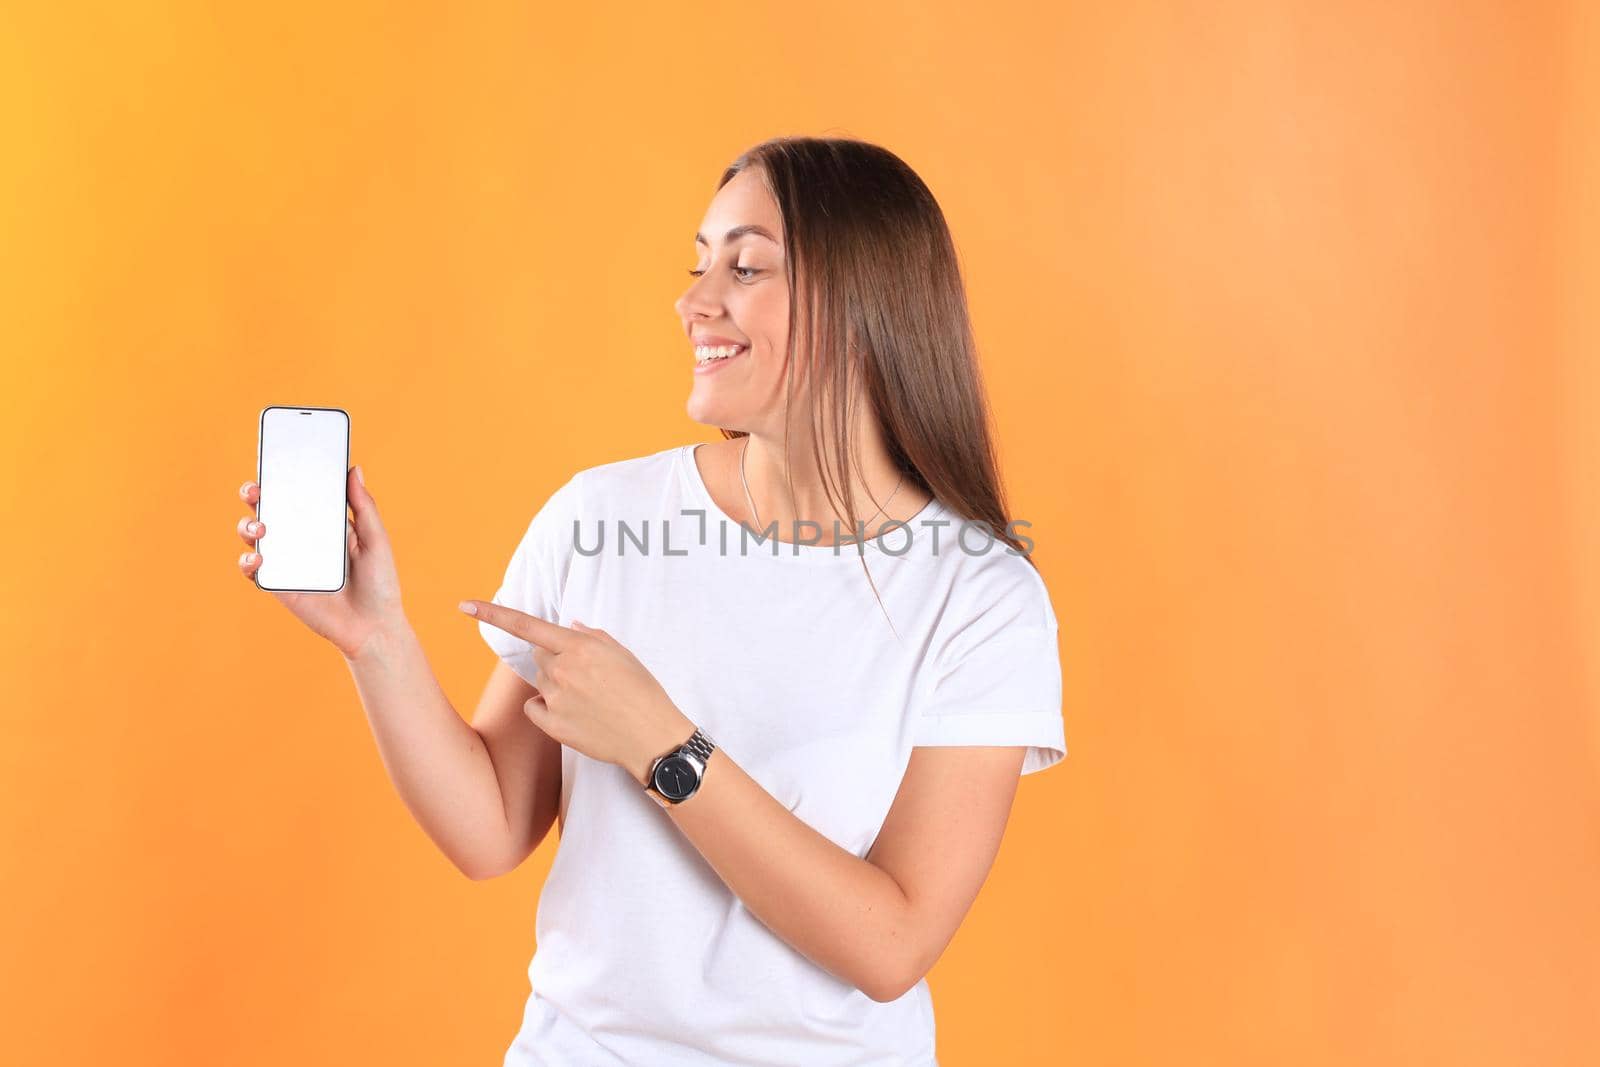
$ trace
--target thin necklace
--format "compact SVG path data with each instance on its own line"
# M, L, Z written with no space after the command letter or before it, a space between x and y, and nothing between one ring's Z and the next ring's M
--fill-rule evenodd
M749 436L747 434L742 448L739 467L742 485L757 531L762 530L757 510L754 505L745 474L745 454L748 449ZM903 470L895 488L881 506L863 523L863 527L879 514L884 512L888 504L897 493L904 480ZM853 543L854 539L849 542L839 543Z

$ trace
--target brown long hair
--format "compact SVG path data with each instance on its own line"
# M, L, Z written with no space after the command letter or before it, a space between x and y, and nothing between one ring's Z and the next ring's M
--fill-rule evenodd
M952 237L937 200L913 169L886 148L851 138L777 137L751 147L729 165L718 182L718 190L744 169L756 167L781 210L791 302L788 350L802 360L814 405L809 434L826 495L857 530L860 520L846 472L860 467L849 443L853 400L860 391L875 412L891 459L905 476L962 518L986 523L994 537L1037 566L1028 547L1010 530L965 293ZM831 424L834 466L830 472L819 439L817 415ZM792 401L796 359L789 360L785 396ZM745 436L744 431L722 429L725 439ZM789 478L787 428L784 471Z

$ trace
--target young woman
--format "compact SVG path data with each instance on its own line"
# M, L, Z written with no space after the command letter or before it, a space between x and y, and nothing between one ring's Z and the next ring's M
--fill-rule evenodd
M529 999L507 1066L936 1064L933 1010L925 975L955 934L995 859L1020 775L1046 768L1065 756L1056 616L1024 539L1008 521L953 243L938 205L920 178L890 151L850 139L779 138L754 147L726 169L694 239L698 262L677 307L692 364L689 416L721 430L723 439L581 469L536 511L493 599L462 602L499 659L469 727L442 694L404 613L390 545L358 467L351 475L350 582L335 596L273 594L346 656L391 779L424 830L470 878L492 877L517 867L559 818L559 847L539 902ZM265 531L247 516L239 531L252 546ZM240 567L248 578L261 559L247 552Z

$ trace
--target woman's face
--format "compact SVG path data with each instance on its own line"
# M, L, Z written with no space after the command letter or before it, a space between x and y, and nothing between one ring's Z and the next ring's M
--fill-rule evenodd
M773 433L781 425L790 305L780 210L758 171L747 167L718 191L700 224L694 245L697 260L691 284L675 304L691 346L692 390L687 402L688 417L703 424L738 430L766 429ZM740 346L730 358L698 360L700 346Z

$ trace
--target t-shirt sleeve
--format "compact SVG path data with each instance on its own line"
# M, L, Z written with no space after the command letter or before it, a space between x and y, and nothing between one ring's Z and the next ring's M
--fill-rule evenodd
M1026 775L1052 766L1067 755L1062 710L1062 673L1057 639L1059 627L1041 583L1026 583L961 627L959 634L944 643L933 663L931 690L914 725L913 746L1028 746L1020 773Z
M574 521L581 519L580 475L576 475L549 497L533 518L513 552L493 602L554 623L558 621L562 595L575 551ZM478 624L479 634L501 660L525 681L536 685L537 668L532 656L533 647L522 639L482 620Z

